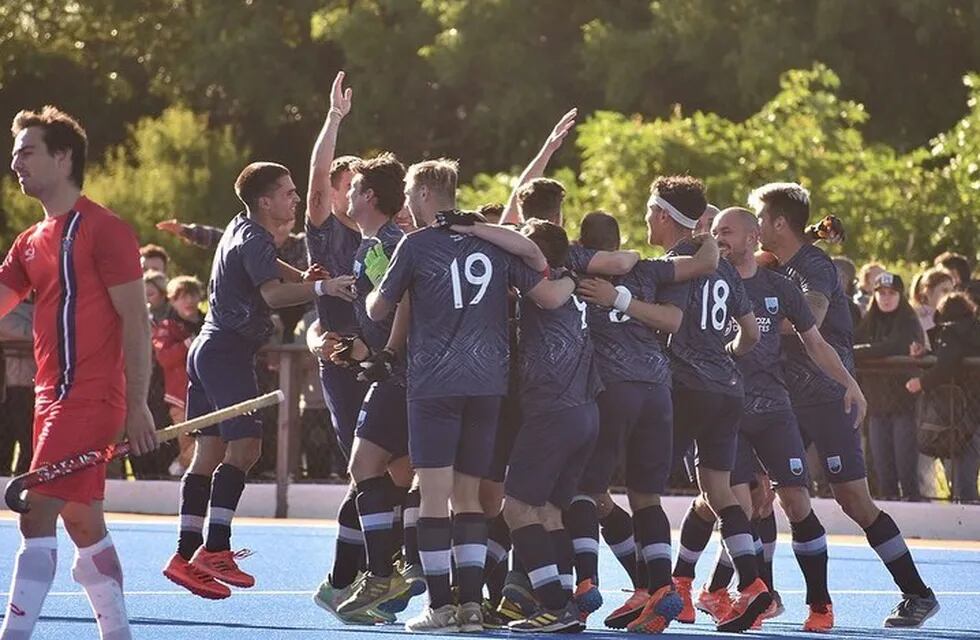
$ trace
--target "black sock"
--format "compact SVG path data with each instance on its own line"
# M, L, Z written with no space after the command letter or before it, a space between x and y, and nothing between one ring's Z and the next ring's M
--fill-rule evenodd
M245 486L245 472L238 468L226 463L218 464L212 477L207 536L205 547L208 551L223 551L230 550L231 524L241 496Z
M610 548L628 575L635 588L646 588L646 579L641 584L637 578L637 566L636 549L633 531L632 519L628 513L615 503L610 513L600 520L600 532L605 542Z
M453 603L450 585L450 570L452 551L453 524L451 518L432 518L420 517L417 523L420 557L428 590L430 606L434 609Z
M560 581L562 587L568 597L571 598L574 592L575 586L573 574L574 560L575 556L573 546L572 539L566 528L549 531L549 533L555 552L556 565L558 569Z
M693 503L682 521L680 536L680 544L677 559L673 573L674 577L683 577L694 578L696 564L708 543L714 530L714 522L707 522L698 514Z
M717 558L709 581L708 590L713 592L723 588L728 588L735 574L735 570L730 557L722 543L719 547Z
M180 523L177 553L185 560L189 561L198 548L203 545L203 529L211 492L211 476L186 473L182 480L181 486Z
M407 494L404 503L402 514L404 537L405 559L406 563L420 565L417 523L419 515L420 497L420 493L418 488L413 488Z
M669 521L660 505L653 505L635 511L633 515L634 528L640 555L645 563L648 576L648 589L652 593L664 586L671 584L671 535Z
M791 523L792 543L793 550L806 582L806 603L810 605L830 604L831 600L828 589L827 578L828 553L825 530L813 510L802 520L796 523Z
M742 590L754 582L758 577L758 572L755 555L755 547L748 519L739 505L733 505L724 509L718 514L720 519L723 542L738 574L738 590Z
M918 572L914 561L901 533L893 519L886 513L882 511L873 523L865 531L869 543L891 574L896 584L903 594L928 596L930 592L929 588L923 582Z
M404 519L403 512L408 490L408 488L396 486L392 480L390 483L390 495L389 500L392 505L393 520L392 531L393 539L392 546L393 562L401 554L404 538Z
M587 496L580 495L573 498L569 507L564 513L564 525L572 539L575 558L576 583L580 583L591 578L593 585L598 586L598 547L599 527L598 516L595 501Z
M759 576L771 591L772 585L766 577L765 566L764 547L756 525L756 520L750 522L753 538L753 543L755 551L756 565L757 571Z
M473 602L478 603L482 602L484 568L486 559L488 527L485 515L480 513L458 513L453 516L453 556L458 574L459 604Z
M338 531L335 546L334 562L330 577L330 584L337 588L343 588L349 586L355 579L362 566L364 553L364 537L362 532L356 504L357 487L351 485L340 506L337 517Z
M768 517L757 520L756 528L763 546L763 563L762 577L771 590L774 588L773 573L773 560L777 537L777 530L775 516L771 512Z
M489 600L493 603L499 603L508 568L508 561L511 545L510 532L503 515L499 515L488 522L487 559L484 574L485 583L489 594Z
M536 524L523 527L511 532L515 553L526 571L538 600L546 609L563 609L568 600L561 585L554 548L548 533L542 525Z
M395 543L393 532L393 507L390 501L393 493L390 479L386 476L378 476L357 482L356 506L364 538L368 569L374 576L389 577L392 571L392 557L394 553Z

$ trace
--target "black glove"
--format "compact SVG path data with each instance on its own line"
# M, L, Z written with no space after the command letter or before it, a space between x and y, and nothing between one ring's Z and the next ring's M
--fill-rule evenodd
M472 212L464 212L450 210L437 212L435 220L434 226L439 229L449 230L453 226L471 226L475 224L479 221L476 214Z
M380 382L386 380L391 377L394 366L397 361L396 355L387 349L382 350L373 354L363 361L359 363L361 370L357 376L358 380L364 382Z
M339 341L338 346L333 353L331 359L334 363L344 367L353 367L361 362L353 358L353 347L357 336L345 336Z

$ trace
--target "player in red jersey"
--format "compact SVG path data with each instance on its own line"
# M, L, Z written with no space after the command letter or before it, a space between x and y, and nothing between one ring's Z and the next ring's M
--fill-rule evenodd
M137 456L157 448L152 418L146 403L150 368L150 328L140 265L139 246L133 230L112 212L82 195L87 143L85 131L72 117L48 105L41 112L21 111L13 120L14 143L11 166L24 193L41 202L45 217L18 236L0 268L0 318L33 291L37 299L34 323L34 352L37 363L33 469L78 453L107 446L126 433ZM31 634L55 574L57 546L56 525L59 514L77 549L71 574L88 594L103 640L125 640L131 637L123 594L121 566L106 527L103 509L105 467L95 466L29 490L30 511L20 516L19 525L24 541L17 554L7 610L0 633L0 640L27 639Z

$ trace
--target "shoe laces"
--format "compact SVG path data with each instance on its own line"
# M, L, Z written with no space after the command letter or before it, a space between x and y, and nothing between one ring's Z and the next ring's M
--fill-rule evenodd
M914 596L904 596L895 609L895 614L901 616L911 615L914 611L918 598Z
M255 555L253 551L247 548L243 548L233 553L232 557L237 560L246 558Z

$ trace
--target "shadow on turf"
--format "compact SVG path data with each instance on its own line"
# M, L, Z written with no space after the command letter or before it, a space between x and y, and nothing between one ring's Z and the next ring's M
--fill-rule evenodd
M258 625L238 623L171 619L158 619L135 617L130 619L131 626L177 626L200 627L216 627L234 629L265 631L325 631L329 630L313 627L294 627L278 625ZM93 624L94 620L91 616L82 618L69 616L41 616L38 622L82 623L88 625ZM4 616L0 616L1 621Z

